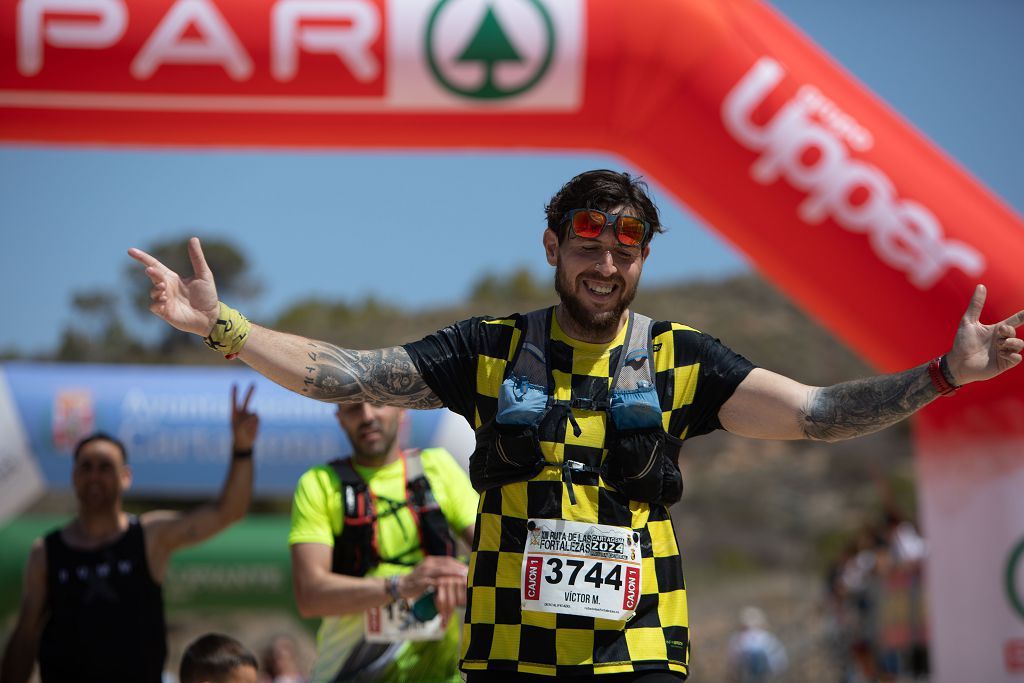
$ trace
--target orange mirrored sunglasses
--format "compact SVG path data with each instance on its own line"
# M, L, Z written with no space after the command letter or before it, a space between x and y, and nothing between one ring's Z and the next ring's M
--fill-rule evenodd
M561 223L568 222L573 234L583 239L597 239L607 226L611 225L619 243L626 246L640 246L646 238L650 229L650 223L637 217L618 214L612 214L594 209L574 209L567 212L561 219Z

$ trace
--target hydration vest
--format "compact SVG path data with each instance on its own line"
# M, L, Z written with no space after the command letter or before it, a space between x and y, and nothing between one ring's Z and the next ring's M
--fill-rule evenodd
M339 477L343 519L342 531L334 540L332 572L354 576L365 576L368 571L383 562L413 567L418 561L406 559L418 549L425 555L438 555L455 556L455 544L446 519L433 494L424 470L419 450L401 453L405 475L405 500L396 502L376 497L353 466L351 457L335 460L329 463ZM403 508L409 508L416 528L408 531L417 535L418 542L416 546L395 557L381 557L378 540L378 520L397 513ZM377 511L379 501L390 505L386 510Z
M499 390L497 411L493 419L481 426L476 432L476 448L470 459L470 479L479 492L506 484L534 479L545 467L559 468L571 503L576 504L572 474L583 472L599 475L608 484L631 500L671 506L681 498L683 483L677 460L682 441L664 432L661 406L654 380L652 322L648 317L630 312L625 341L614 372L608 399L578 394L575 386L569 401L554 398L550 368L546 359L550 357L550 324L553 308L546 308L526 314L522 342L516 350ZM571 460L558 463L546 460L540 446L539 427L546 418L567 420L577 437L582 433L572 413L573 408L607 412L605 446L607 454L600 468Z

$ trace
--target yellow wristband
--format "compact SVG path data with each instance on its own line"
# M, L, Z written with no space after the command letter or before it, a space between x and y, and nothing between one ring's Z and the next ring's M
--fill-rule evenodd
M224 354L226 359L236 358L242 349L251 329L251 324L242 314L219 301L219 311L218 318L208 337L203 338L205 343L209 348Z

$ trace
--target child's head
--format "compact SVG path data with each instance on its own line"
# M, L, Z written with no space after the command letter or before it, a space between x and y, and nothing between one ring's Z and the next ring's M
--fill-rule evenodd
M180 683L257 683L258 664L255 656L238 641L230 636L216 633L200 636L186 648L182 658L179 674Z

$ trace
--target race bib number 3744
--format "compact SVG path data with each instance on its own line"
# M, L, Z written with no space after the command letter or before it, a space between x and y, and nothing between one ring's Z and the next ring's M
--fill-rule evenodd
M558 520L530 519L528 523L528 532L522 569L522 609L530 611L549 612L627 621L632 617L640 597L642 565L638 534L631 529L619 527Z

